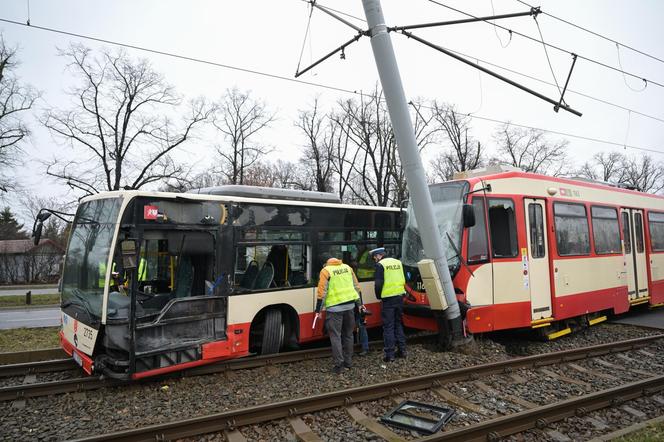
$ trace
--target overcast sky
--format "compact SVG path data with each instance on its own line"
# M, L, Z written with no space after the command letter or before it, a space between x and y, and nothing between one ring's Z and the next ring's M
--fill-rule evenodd
M60 0L2 0L0 18L24 22L29 18L32 24L211 61L290 78L296 70L310 9L303 0L181 1L160 1L117 0L103 2ZM393 32L393 40L407 97L422 97L452 103L463 113L664 152L664 122L571 93L575 91L664 120L664 88L620 74L581 59L577 60L566 97L567 104L583 113L582 118L563 111L555 113L550 104ZM271 78L129 49L130 56L147 58L183 96L218 99L227 88L236 87L264 100L279 116L264 139L276 148L271 158L297 158L304 140L292 125L298 110L307 108L318 94L326 104L354 96L321 87ZM545 11L664 60L664 2L657 0L624 1L612 0L550 0L537 3ZM504 31L482 22L415 31L418 35L484 62L490 62L552 83L553 79L542 45ZM8 45L20 46L20 78L44 93L36 113L48 106L69 108L69 100L62 91L72 84L63 59L57 56L55 49L76 41L96 49L113 46L0 21L0 29ZM664 63L616 45L541 14L538 18L544 41L613 67L622 69L664 85ZM335 56L305 75L300 80L358 92L370 93L378 78L367 37L347 48L345 61ZM67 147L58 146L37 122L29 120L35 135L23 148L31 157L16 173L21 182L36 193L49 194L64 192L45 178L43 168L35 159L51 157ZM319 11L314 11L302 61L303 67L355 35L354 31ZM383 6L388 26L457 19L465 17L427 0L383 0ZM484 0L478 1L438 0L442 3L476 15L502 14L529 10L516 0ZM600 151L618 150L637 155L640 151L569 137L572 156L578 164ZM549 48L549 54L558 83L564 84L571 62L571 56ZM502 26L539 38L537 26L530 16L499 21ZM489 147L497 124L476 118L471 122L475 136ZM324 1L318 2L363 19L364 15L360 0ZM497 71L557 100L557 88L497 69ZM214 140L201 140L186 149L197 158L209 158ZM664 161L664 154L654 154L655 159ZM348 19L363 27L363 21ZM568 138L551 134L552 139Z

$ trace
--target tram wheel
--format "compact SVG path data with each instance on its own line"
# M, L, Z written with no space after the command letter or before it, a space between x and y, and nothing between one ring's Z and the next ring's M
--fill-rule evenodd
M278 353L283 343L284 331L284 326L282 322L282 317L281 310L273 309L266 312L265 317L261 349L261 354L271 354Z

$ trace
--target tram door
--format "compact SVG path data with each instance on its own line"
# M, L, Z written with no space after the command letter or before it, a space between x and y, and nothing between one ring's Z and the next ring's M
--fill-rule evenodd
M526 220L528 249L526 254L522 253L524 280L528 285L530 290L532 321L552 317L551 304L550 271L546 237L547 233L546 224L546 210L545 199L529 199L524 199Z
M626 279L627 279L628 293L630 302L638 301L641 298L647 298L649 295L648 291L647 268L646 270L647 260L645 251L644 238L643 211L635 209L621 209L623 229Z

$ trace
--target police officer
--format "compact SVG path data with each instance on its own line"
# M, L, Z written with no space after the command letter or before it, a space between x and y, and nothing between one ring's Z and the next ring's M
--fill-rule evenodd
M355 326L354 310L356 306L362 311L366 308L361 303L361 294L358 281L351 267L340 260L335 258L329 258L320 273L317 291L317 300L315 322L320 316L320 311L324 304L326 311L326 327L331 343L333 363L333 373L340 374L344 368L352 368L353 340L353 331Z
M382 301L381 315L383 324L384 350L384 362L393 362L396 357L406 357L406 340L402 325L403 297L405 293L405 278L402 264L398 259L386 257L386 252L383 246L369 251L376 263L375 270L375 296ZM397 349L395 354L395 345Z

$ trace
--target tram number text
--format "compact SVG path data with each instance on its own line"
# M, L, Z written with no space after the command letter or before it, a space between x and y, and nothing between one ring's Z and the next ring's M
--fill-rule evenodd
M83 331L83 336L88 339L93 339L93 331L94 330L85 328Z

